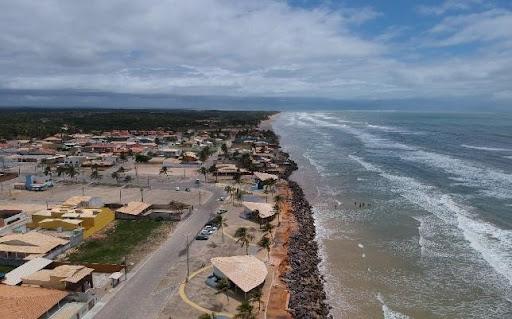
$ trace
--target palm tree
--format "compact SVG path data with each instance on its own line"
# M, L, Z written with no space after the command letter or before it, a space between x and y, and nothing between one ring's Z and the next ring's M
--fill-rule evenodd
M242 201L244 192L240 188L236 188L234 192L234 196L233 200L235 200L239 202L241 202Z
M227 278L221 278L217 284L217 287L215 287L219 290L216 293L216 294L225 293L227 300L228 304L229 302L229 297L228 292L230 288L230 283Z
M261 305L263 294L261 289L256 289L251 293L250 300L253 302L258 302L258 313L261 309Z
M66 172L66 168L63 166L58 166L57 169L57 174L59 177L63 174L61 173L64 173Z
M234 318L243 319L252 319L256 318L254 314L253 313L253 307L248 301L244 300L237 308L238 313L236 314L235 314Z
M222 238L222 242L224 242L224 233L223 228L228 226L227 222L227 218L222 215L217 215L213 220L214 223L220 226Z
M112 178L116 180L116 183L119 183L119 180L120 176L118 172L114 171L111 175Z
M46 166L44 172L45 176L48 176L48 174L51 178L52 174L52 171L50 166L48 166L50 165Z
M198 171L200 174L204 175L205 182L207 181L207 177L208 169L207 171L206 167L202 166L201 167Z
M252 242L254 238L254 236L247 231L249 230L245 227L241 227L236 230L234 237L237 238L236 242L241 244L241 248L245 246L247 256L249 254L248 250L249 248L250 242Z
M263 226L263 228L262 228L265 234L268 234L270 238L273 238L272 232L275 227L275 226L271 224L271 223L267 221Z
M66 168L65 172L70 178L74 178L78 173L75 167L76 166L70 165L69 164Z
M232 186L228 185L226 186L225 186L224 190L230 195L232 203L233 205L233 196L232 196L234 189Z
M271 259L270 258L269 253L270 253L271 243L271 239L265 235L260 239L259 243L258 241L258 246L263 249L266 249L267 251L267 260Z
M208 171L215 176L215 181L217 184L218 180L218 176L217 172L218 170L215 164L213 164L213 165L209 167Z
M214 313L208 314L209 313L205 313L201 315L197 318L200 319L215 319L215 315Z
M98 169L93 169L90 175L90 178L93 179L101 179L102 177L99 173Z
M274 196L275 205L274 208L276 212L278 219L278 227L280 224L280 206L285 200L285 196L279 194Z
M168 175L167 172L168 170L166 166L164 166L160 169L159 174L159 175L163 174L167 176Z

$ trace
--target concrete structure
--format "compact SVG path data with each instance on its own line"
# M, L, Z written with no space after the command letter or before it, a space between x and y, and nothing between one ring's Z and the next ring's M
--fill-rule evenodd
M39 257L46 257L44 258L52 259L69 248L70 246L68 240L63 239L33 231L21 234L11 234L0 238L0 264L14 265L16 266L20 265L29 260Z
M40 180L36 180L33 175L27 175L25 181L25 187L27 190L36 191L43 191L49 189L47 188L53 187L53 183L50 179Z
M31 274L23 276L21 278L24 285L37 286L44 288L72 291L73 292L84 292L93 287L92 273L94 269L79 265L63 265L52 269L42 269Z
M243 256L220 257L215 257L210 260L213 266L213 274L219 278L226 278L242 291L247 293L263 284L268 273L265 263L254 256L250 255L241 255Z
M47 318L52 313L58 310L61 302L68 294L67 292L58 290L29 287L20 287L16 286L0 285L0 318L5 319L30 319Z
M141 217L142 215L150 210L151 206L150 204L142 202L130 202L125 206L121 207L115 211L115 215L117 219L136 219L137 217Z
M258 190L259 189L263 189L263 188L266 182L267 183L278 180L278 176L276 175L260 172L254 172L254 174Z

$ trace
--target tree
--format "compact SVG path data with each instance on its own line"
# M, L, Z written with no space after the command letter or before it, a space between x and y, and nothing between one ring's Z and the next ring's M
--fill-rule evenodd
M210 154L210 150L208 146L205 146L199 153L199 160L204 163L208 158Z
M78 173L74 165L67 165L66 168L65 172L70 178L74 178Z
M57 174L59 177L64 173L66 172L66 168L63 166L58 166L57 169Z
M241 244L241 248L245 246L246 253L248 256L249 252L248 250L251 242L253 241L254 237L253 235L249 233L247 228L245 227L241 227L236 230L234 237L237 238L236 242Z
M228 226L227 222L227 218L222 215L217 215L213 220L214 223L220 226L220 228L222 236L222 242L224 242L224 233L223 228Z
M235 314L234 318L243 319L252 319L256 318L254 314L253 313L253 306L248 301L244 300L237 308L238 313L236 314Z
M257 242L258 246L262 249L265 249L267 252L267 259L268 261L270 257L269 256L271 245L271 239L266 235L265 235Z
M201 315L197 318L200 319L214 319L216 318L214 313L208 314L209 313L205 313Z
M263 226L263 229L264 233L269 235L271 239L272 237L273 239L272 232L275 227L275 226L271 224L271 223L267 221Z
M217 286L218 291L216 293L216 294L225 293L226 295L227 301L229 304L229 297L228 292L230 288L230 283L228 279L226 278L222 278L218 281Z
M52 174L52 171L50 166L48 166L50 165L46 166L44 172L45 176L50 176L51 178Z
M152 157L141 154L136 154L135 157L135 161L138 163L147 163L151 158Z
M215 177L215 181L217 184L218 180L218 176L217 172L218 170L215 164L214 164L209 167L208 172L214 175Z
M207 176L208 170L205 168L207 167L201 166L199 170L197 171L201 174L204 175L205 183L207 180Z
M221 149L225 156L226 154L227 156L228 150L227 144L224 143L221 145Z
M275 203L274 208L276 212L278 219L278 225L280 225L280 205L285 202L285 197L282 195L279 194L274 196L274 201Z
M160 170L159 175L163 174L167 176L168 174L168 168L165 166L163 166Z
M233 193L234 189L232 186L228 185L226 186L225 186L224 190L230 195L232 203L232 205L234 201L233 197Z
M240 188L236 188L234 192L234 199L239 202L241 202L243 198L243 194L244 194L242 190Z
M120 177L119 173L115 171L115 173L114 171L111 175L112 178L116 180L117 183L119 183L119 179Z
M257 289L256 289L251 293L250 300L253 302L258 302L258 311L262 310L261 309L261 305L263 294L261 289L259 288Z
M90 177L91 179L95 179L97 180L102 178L102 177L99 173L98 169L97 168L93 168L92 173L91 171Z

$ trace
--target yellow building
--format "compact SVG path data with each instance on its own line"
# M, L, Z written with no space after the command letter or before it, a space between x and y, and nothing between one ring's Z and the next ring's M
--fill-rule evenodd
M32 214L32 222L27 225L31 228L40 228L52 230L57 230L59 229L68 231L80 228L84 228L84 238L87 238L102 229L115 219L115 215L113 211L106 207L99 207L97 198L90 198L89 202L94 203L90 209L87 204L87 196L77 196L69 199L63 204L55 207L50 210L45 210Z

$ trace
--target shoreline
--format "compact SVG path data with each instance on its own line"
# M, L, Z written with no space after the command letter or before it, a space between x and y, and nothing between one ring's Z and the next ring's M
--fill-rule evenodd
M324 285L325 280L319 269L321 261L319 246L316 240L316 228L314 222L312 207L309 203L301 187L297 182L290 180L290 176L298 169L297 164L291 159L287 153L281 151L290 163L280 177L286 182L286 193L291 195L288 202L284 205L287 218L284 218L279 228L285 229L282 246L271 249L276 253L286 246L286 256L279 266L279 279L286 287L289 294L288 305L283 305L293 318L333 318L330 314L330 307L327 303L327 297ZM271 124L277 114L272 116L259 127L274 131Z

